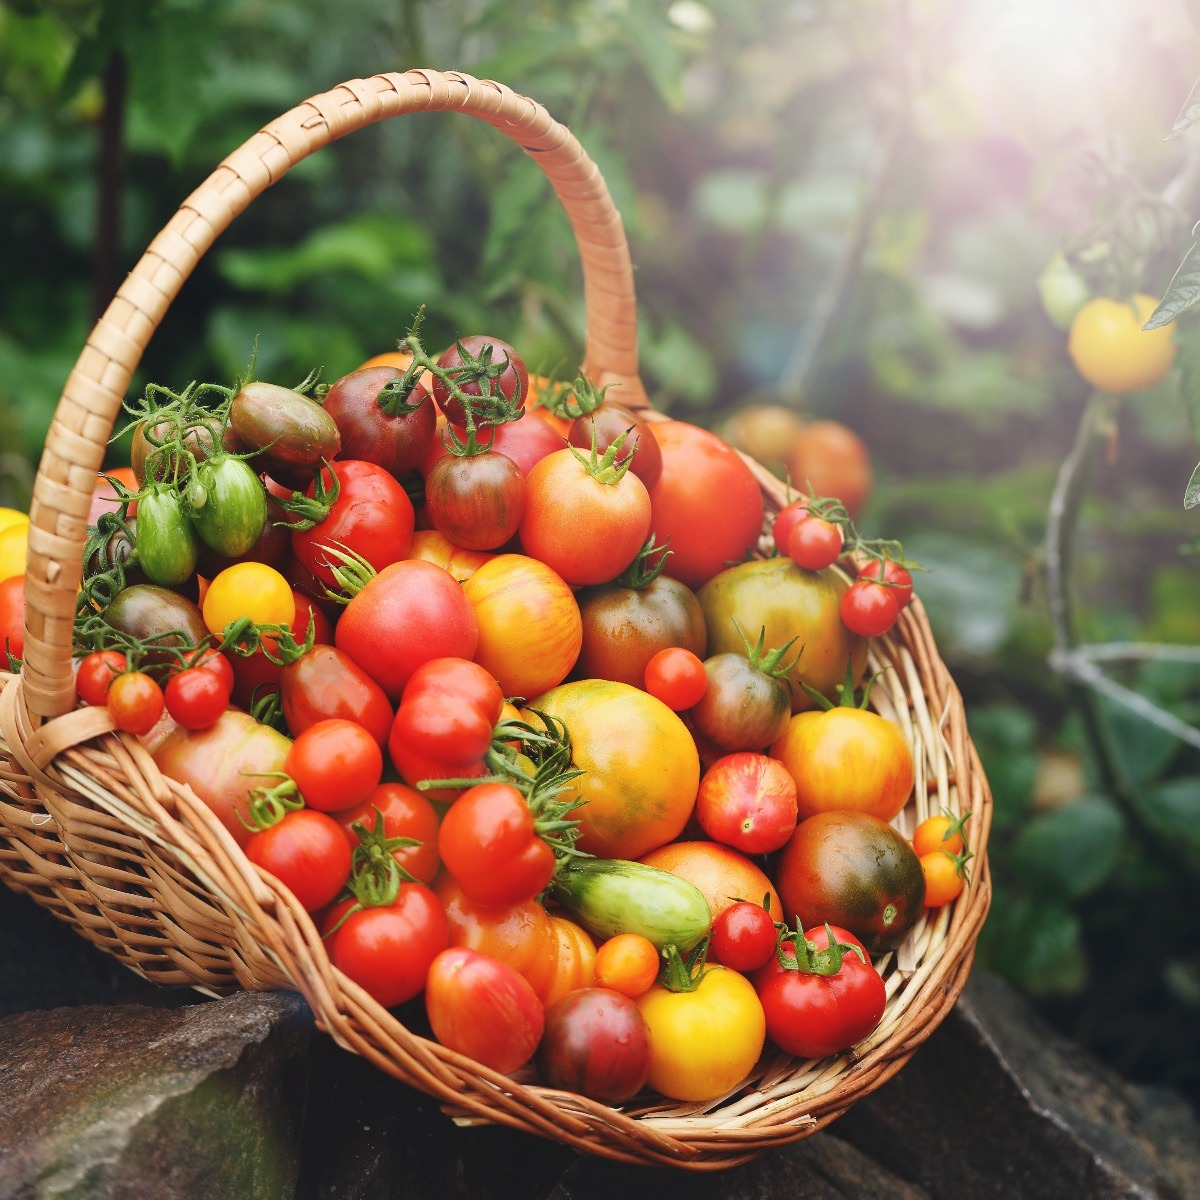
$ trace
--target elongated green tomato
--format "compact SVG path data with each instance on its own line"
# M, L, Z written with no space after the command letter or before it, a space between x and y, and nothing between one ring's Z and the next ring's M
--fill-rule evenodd
M180 498L173 488L153 488L140 499L136 528L136 549L138 561L147 578L153 583L168 587L180 585L194 574L197 561L197 547L191 525L180 506Z
M190 501L200 500L199 507L195 509L196 530L206 545L222 555L237 557L249 551L261 537L267 518L266 493L261 481L245 461L228 457L219 457L202 464L197 472L198 489L189 495Z
M708 902L694 885L676 875L631 861L593 858L573 860L557 872L552 884L553 897L576 916L582 925L601 939L624 933L638 933L661 949L670 943L687 952L707 935L712 920Z

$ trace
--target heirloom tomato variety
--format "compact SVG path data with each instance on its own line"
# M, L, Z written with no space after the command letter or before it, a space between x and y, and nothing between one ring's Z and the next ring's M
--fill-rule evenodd
M660 953L655 944L643 935L632 933L620 933L609 938L601 944L596 953L594 975L596 984L632 998L646 992L656 980L661 963Z
M489 397L503 396L509 401L524 406L529 388L528 371L521 355L507 342L485 335L470 335L460 339L439 357L438 366L452 371L473 360L486 368L489 379L486 390ZM462 402L453 396L445 381L435 377L432 388L433 398L450 423L457 426L466 426L466 415ZM456 380L460 390L469 397L479 398L485 394L485 386L481 379Z
M379 685L348 655L331 645L318 644L281 670L279 680L281 704L288 729L296 736L324 719L339 718L354 721L368 731L379 745L385 744L391 729L394 714L388 698Z
M372 462L397 478L418 469L433 440L436 422L436 410L428 391L418 382L405 401L388 392L386 385L403 377L403 369L385 364L360 368L336 381L326 393L322 406L337 426L341 441L341 454L345 459Z
M118 730L137 735L149 733L164 712L164 697L161 687L154 678L142 671L125 671L114 679L108 688L105 701Z
M564 684L530 701L529 708L563 721L571 733L574 764L585 772L573 784L587 803L574 814L580 821L579 849L607 858L636 859L681 834L692 812L699 782L699 760L694 742L679 717L657 699L629 685L603 680L585 680Z
M425 511L434 526L450 543L468 550L494 550L508 542L518 530L526 505L527 484L521 470L511 458L494 450L472 455L445 454L435 462L425 477Z
M573 445L586 451L591 448L594 429L596 449L602 455L623 435L627 436L621 454L632 454L630 469L643 483L648 490L654 487L662 473L662 451L654 434L652 425L634 411L606 399L597 409L574 420L568 429L567 440Z
M485 444L491 435L490 449L512 459L526 477L540 460L563 448L563 436L542 414L541 410L528 410L521 419L502 423L492 427L480 435ZM459 438L466 439L465 429L455 428Z
M0 582L0 669L7 669L7 659L4 655L5 650L17 658L21 658L24 650L24 621L25 615L24 574L11 576Z
M584 987L548 1006L542 1040L537 1052L538 1071L548 1086L568 1090L608 1103L619 1103L634 1097L645 1084L650 1068L651 1050L649 1026L633 999L607 988Z
M465 549L454 545L445 536L435 529L420 529L414 531L407 558L425 560L441 567L460 583L465 582L479 567L496 555L490 553Z
M255 460L256 466L272 478L290 487L305 487L324 461L331 461L339 454L341 446L340 434L333 418L313 399L292 389L261 381L253 381L244 385L233 399L229 409L229 424L245 447L259 452Z
M750 855L770 853L781 848L791 836L797 821L797 787L786 766L775 758L752 752L738 752L721 758L712 764L701 779L696 806L696 819L707 837Z
M665 845L639 858L641 863L679 876L694 885L704 896L714 918L737 900L761 902L766 898L772 918L783 920L784 911L775 887L761 868L747 856L727 846L707 841L677 841Z
M244 617L259 625L281 624L291 626L296 614L296 601L288 581L277 571L261 563L243 562L228 568L211 581L205 596L202 611L208 631L218 635L231 623Z
M431 884L437 875L439 864L437 843L439 816L432 803L425 795L404 784L387 782L379 784L361 804L334 814L354 849L362 841L355 826L360 824L371 833L381 821L384 839L405 839L409 844L398 846L391 852L399 866L422 883Z
M595 963L597 955L597 947L590 933L580 925L566 917L555 914L550 918L557 942L556 971L552 986L542 999L547 1008L571 993L584 988L591 988L595 983Z

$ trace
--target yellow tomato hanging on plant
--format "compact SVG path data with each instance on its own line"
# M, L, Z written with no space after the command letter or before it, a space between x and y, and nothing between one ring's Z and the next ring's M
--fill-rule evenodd
M1130 301L1101 296L1084 304L1076 314L1070 326L1068 350L1076 369L1094 387L1103 392L1119 395L1146 389L1163 378L1173 363L1177 348L1172 339L1174 323L1170 322L1152 330L1144 330L1143 326L1159 304L1155 297L1139 292Z

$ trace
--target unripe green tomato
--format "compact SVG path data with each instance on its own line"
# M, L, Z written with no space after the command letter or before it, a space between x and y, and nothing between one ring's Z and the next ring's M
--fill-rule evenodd
M1085 279L1069 263L1061 251L1056 251L1043 270L1037 281L1038 291L1044 311L1054 325L1061 329L1068 329L1076 313L1091 298L1091 291Z

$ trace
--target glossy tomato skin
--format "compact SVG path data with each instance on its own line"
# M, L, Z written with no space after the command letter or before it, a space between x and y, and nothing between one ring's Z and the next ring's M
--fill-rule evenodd
M306 911L313 914L334 899L346 882L351 868L350 849L341 828L327 814L308 809L289 811L278 823L251 835L245 847L247 857L286 885Z
M309 808L326 813L337 812L364 802L380 783L383 766L383 755L379 745L367 730L355 722L340 718L331 718L315 723L297 736L284 764L284 772L291 777Z
M404 372L394 366L363 366L336 381L325 395L322 408L336 423L340 434L342 458L375 463L397 478L418 469L433 440L436 421L435 407L426 388L417 382L406 403L416 406L413 412L386 412L387 396L381 394L389 382L401 378Z
M895 623L901 607L897 589L888 587L864 577L855 580L842 596L839 607L840 616L845 626L853 633L866 638L881 636L889 632Z
M151 582L168 587L179 586L194 573L197 561L196 543L191 524L181 508L179 497L172 488L156 487L139 500L139 515L136 521L136 545L139 564Z
M915 764L911 748L898 725L869 710L839 706L830 710L801 713L792 716L783 734L772 744L771 753L791 774L797 790L797 812L801 820L821 812L836 810L866 812L889 822L901 811L912 792L915 776Z
M564 721L572 735L574 763L586 772L574 783L587 802L575 815L581 820L579 848L605 858L635 859L679 836L691 815L699 782L699 761L694 742L679 717L654 697L629 685L601 680L585 680L565 684L532 700L529 707Z
M655 653L647 664L643 685L647 692L659 699L674 711L678 712L691 708L702 700L706 692L708 681L703 662L695 653L680 647L669 647Z
M443 950L430 965L426 988L426 1009L434 1034L441 1043L502 1074L514 1072L531 1060L541 1039L544 1026L544 1007L527 980L506 964L463 946Z
M491 448L513 460L526 477L539 460L563 448L563 436L536 410L528 410L521 419L495 426ZM465 437L465 431L459 430L460 436Z
M292 531L292 549L295 557L327 587L336 587L336 581L331 569L330 548L344 547L365 558L377 572L404 558L409 549L415 518L411 501L401 484L384 469L372 463L348 459L321 470L326 488L331 488L335 473L340 490L326 517L308 529ZM312 498L316 483L309 486L307 494Z
M565 996L579 989L592 987L596 984L595 971L597 947L590 933L575 921L553 913L550 918L557 942L556 972L552 986L542 999L547 1009Z
M434 893L422 883L401 883L395 902L388 905L367 907L349 915L334 934L330 948L330 957L336 967L361 986L380 1004L389 1008L411 999L423 990L429 968L435 957L447 947L448 925L444 912Z
M418 844L398 847L393 852L393 856L401 867L422 883L432 885L440 866L437 849L438 814L430 800L414 789L400 783L386 782L377 786L362 804L335 814L335 818L344 830L353 850L360 844L360 837L354 826L360 823L372 832L381 818L386 839L405 838Z
M865 813L825 812L801 821L791 839L779 854L774 875L786 913L797 916L805 928L829 922L855 933L871 955L898 947L923 913L925 884L920 862L910 843L885 821Z
M205 545L218 554L234 559L249 553L262 536L268 519L267 497L263 485L253 469L244 461L226 456L202 463L196 474L205 495L204 503L195 513L196 532Z
M653 488L662 474L662 452L653 431L653 425L631 410L613 402L605 401L595 412L575 419L568 430L567 439L571 444L586 451L591 450L594 427L596 448L601 455L623 434L628 434L620 452L622 457L632 452L633 458L630 469L643 483L648 490Z
M354 721L366 729L379 745L384 745L390 731L394 714L388 698L379 685L346 654L332 645L315 645L305 655L282 669L279 680L282 708L289 729L295 737L319 721L337 717Z
M712 434L693 425L676 421L655 422L654 431L662 452L664 469L650 496L652 512L651 529L660 545L671 539L670 574L694 589L701 586L732 562L740 562L758 543L764 514L763 495L752 472L737 452Z
M440 567L422 560L403 560L386 567L349 602L335 629L335 644L380 685L391 702L398 701L409 678L419 665L432 659L447 656L473 659L480 635L474 611L464 595L462 586Z
M307 487L323 461L332 461L341 451L340 435L335 420L314 400L291 389L260 381L253 381L243 386L231 403L229 418L231 426L246 447L260 451L255 464L273 479L292 487Z
M743 653L726 652L711 656L703 662L708 685L699 702L691 709L689 715L694 727L719 749L727 752L763 750L780 736L786 728L791 712L791 696L787 684L752 665Z
M11 576L0 582L0 669L7 669L7 660L4 656L5 649L16 658L22 658L24 649L24 622L25 610L24 587L24 574Z
M852 518L857 519L872 491L873 477L869 451L860 437L846 426L829 419L804 423L793 439L787 458L789 476L795 486L811 493L815 497L835 497L840 499Z
M646 667L653 655L672 646L686 649L703 659L707 643L706 624L699 600L687 586L662 574L642 590L614 583L580 590L578 600L582 623L582 643L573 676L579 678L600 678L643 688Z
M122 652L112 650L90 652L80 660L76 678L76 686L79 698L89 705L103 705L109 686L118 675L126 670L127 662L126 657Z
M723 910L714 920L709 952L710 959L744 973L759 969L775 956L779 932L769 911L761 905L747 900L738 902Z
M140 735L149 733L164 712L164 699L162 689L156 680L143 671L126 671L115 678L108 689L105 700L117 729L131 734Z
M481 454L462 457L448 454L438 459L427 474L425 487L426 511L435 528L454 545L470 550L494 550L510 540L519 527L526 503L526 481L515 461L493 450Z
M528 697L552 688L563 680L576 662L582 640L582 622L575 597L568 584L549 566L527 555L501 554L479 567L461 588L478 621L478 649L473 657L497 679L506 695Z
M232 668L225 675L201 666L184 669L174 674L167 680L164 695L167 711L177 723L191 730L205 729L213 725L229 705L233 686Z
M548 1086L574 1092L607 1103L620 1103L635 1096L645 1084L650 1068L650 1033L644 1017L633 1000L610 989L591 987L572 992L547 1009L545 1031L536 1056L539 1072Z
M491 385L491 396L502 395L523 405L528 395L529 383L528 371L521 355L510 345L502 340L485 335L468 335L446 350L438 359L438 365L449 370L461 366L463 361L459 346L474 358L483 360L485 347L490 347L489 363L495 366L508 362ZM435 377L432 390L434 400L450 422L458 427L466 424L462 403L452 397L447 386ZM482 391L480 382L459 382L460 389L469 396L480 396Z
M787 677L791 683L791 707L794 712L814 707L800 683L805 683L832 699L845 677L849 660L855 681L861 680L866 667L868 642L847 629L840 618L839 603L849 584L844 574L834 567L818 572L804 571L784 556L738 564L719 573L697 594L706 619L709 655L728 652L745 654L744 644L737 627L753 638L763 628L766 647L778 647L796 637L794 648L805 647L802 655Z
M786 767L774 758L754 752L739 752L722 757L704 773L697 796L696 817L705 834L715 840L749 855L772 853L785 845L794 831L798 819L795 783Z
M120 591L105 608L102 615L107 624L144 642L165 647L179 647L188 643L195 646L206 639L208 632L200 607L173 590L150 584L132 584ZM146 656L145 663L164 665L175 661L169 653L152 651Z
M445 536L435 529L416 529L414 533L407 558L420 559L436 564L448 572L460 583L465 582L484 563L497 556L487 552L469 550L453 545Z

